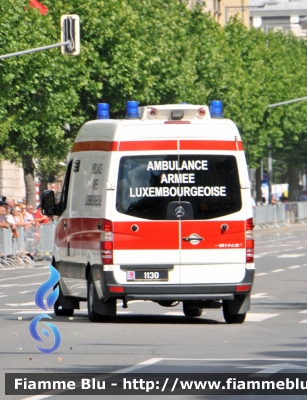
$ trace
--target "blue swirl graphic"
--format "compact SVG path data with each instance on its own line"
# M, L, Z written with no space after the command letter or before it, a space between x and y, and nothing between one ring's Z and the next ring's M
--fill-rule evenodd
M59 347L61 343L61 336L59 331L53 324L46 322L43 323L48 326L51 330L53 332L54 338L54 345L50 348L43 348L39 346L36 346L39 351L45 354L49 354L57 350ZM29 326L29 330L32 337L34 339L37 341L45 343L44 342L44 340L39 336L37 329L38 322L43 318L53 319L47 314L42 314L37 316L31 321L31 322ZM46 337L50 336L48 331L45 329L43 329L42 332Z
M49 263L50 275L49 279L38 288L35 295L35 304L40 308L43 310L47 311L47 309L44 303L44 297L49 290L53 288L55 284L59 281L60 277L60 276L59 272L53 267ZM56 287L47 297L46 301L49 309L52 307L56 301L59 295L59 287Z

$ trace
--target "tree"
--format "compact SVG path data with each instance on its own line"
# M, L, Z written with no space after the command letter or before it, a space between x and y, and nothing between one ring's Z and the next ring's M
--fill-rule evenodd
M78 109L79 97L77 88L84 83L82 62L62 57L58 49L0 60L0 87L2 95L0 101L0 148L2 157L23 163L27 193L27 200L35 205L34 158L42 158L48 155L59 158L65 158L76 130L85 119L85 113ZM59 42L59 21L55 21L49 13L44 17L38 10L27 6L27 1L21 0L8 0L0 5L0 45L2 54L6 54ZM65 123L69 123L71 127L71 132L64 129Z

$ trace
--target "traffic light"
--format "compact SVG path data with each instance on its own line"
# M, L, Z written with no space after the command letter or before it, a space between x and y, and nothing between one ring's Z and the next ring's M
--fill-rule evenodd
M70 44L61 47L62 54L69 55L78 55L80 52L80 20L78 15L62 15L61 18L61 42L65 42L70 41Z

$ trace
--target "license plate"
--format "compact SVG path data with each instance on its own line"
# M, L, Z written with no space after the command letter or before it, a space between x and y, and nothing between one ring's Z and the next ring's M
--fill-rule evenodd
M133 281L137 280L142 281L167 281L168 279L168 271L164 270L158 270L154 271L127 271L126 278L127 276L127 281Z

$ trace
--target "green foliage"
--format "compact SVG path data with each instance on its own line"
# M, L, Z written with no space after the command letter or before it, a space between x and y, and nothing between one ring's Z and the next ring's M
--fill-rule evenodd
M91 0L40 0L49 10L45 17L28 5L28 0L5 0L0 4L0 47L3 54L60 42L60 15L73 13L80 15L81 27L81 54L76 57L62 56L59 48L32 54L0 60L0 146L1 156L12 160L20 160L25 156L43 160L60 160L65 158L79 128L86 120L95 118L97 102L108 102L111 107L111 117L124 117L125 101L138 100L140 104L158 104L183 102L206 104L215 99L223 100L225 117L231 118L238 126L241 132L250 168L258 165L259 159L266 156L269 144L272 149L274 159L282 161L288 166L303 166L305 161L307 110L307 101L267 110L269 104L307 96L307 42L288 33L278 32L266 34L256 29L249 30L235 17L223 28L208 14L201 12L200 7L188 11L183 2L176 0ZM69 123L70 131L64 128Z

